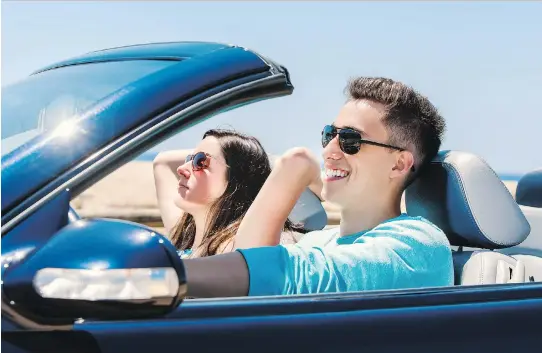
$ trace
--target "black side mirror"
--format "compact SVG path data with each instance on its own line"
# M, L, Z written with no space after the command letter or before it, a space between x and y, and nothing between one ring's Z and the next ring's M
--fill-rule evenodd
M43 246L16 263L11 264L5 259L3 271L2 305L8 305L12 316L20 315L26 320L50 325L71 323L78 318L111 319L124 319L162 315L168 313L180 304L186 294L186 278L184 268L175 248L168 239L156 233L151 229L135 223L116 220L95 219L91 220L78 220L64 227Z

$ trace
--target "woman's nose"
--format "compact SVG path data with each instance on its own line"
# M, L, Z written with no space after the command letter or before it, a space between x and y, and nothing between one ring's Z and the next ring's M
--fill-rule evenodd
M183 176L188 179L190 176L191 175L190 170L190 162L186 162L188 163L181 164L177 169L177 172L179 176Z

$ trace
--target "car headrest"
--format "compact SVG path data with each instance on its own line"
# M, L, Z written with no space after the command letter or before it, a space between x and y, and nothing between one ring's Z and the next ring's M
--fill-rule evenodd
M516 192L516 199L517 203L525 206L536 207L542 207L542 168L540 168L524 175L518 182Z
M441 151L427 166L413 183L407 188L405 197L407 213L412 216L422 216L436 225L445 232L452 245L491 249L505 248L517 245L526 239L530 232L530 225L516 202L507 188L488 164L480 158L470 153L455 151Z

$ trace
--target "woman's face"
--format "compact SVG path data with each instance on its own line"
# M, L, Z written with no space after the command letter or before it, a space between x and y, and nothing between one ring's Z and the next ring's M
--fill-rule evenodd
M215 137L209 136L202 140L193 151L193 155L200 151L208 154L209 162L208 167L201 170L194 171L192 167L192 161L185 162L176 169L179 176L178 195L175 202L177 206L186 212L192 213L207 209L215 201L223 194L227 186L227 166L218 141Z

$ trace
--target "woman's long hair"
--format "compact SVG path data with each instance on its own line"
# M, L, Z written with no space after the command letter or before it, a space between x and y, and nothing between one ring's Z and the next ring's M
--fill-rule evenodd
M271 167L269 158L260 142L255 138L231 130L219 129L211 129L204 134L203 139L209 136L217 138L227 165L227 186L223 195L212 204L207 215L206 227L202 243L201 256L215 255L222 246L232 241L244 216L253 202L271 172ZM193 248L196 230L193 216L185 212L172 234L172 242L180 251ZM288 218L283 229L305 233L303 226L295 225Z

